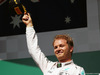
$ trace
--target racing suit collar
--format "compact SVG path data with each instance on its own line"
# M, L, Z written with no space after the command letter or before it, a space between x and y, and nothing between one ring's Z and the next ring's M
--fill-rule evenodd
M66 65L68 65L72 63L74 63L72 59L71 61L62 63L58 62L57 63L57 68L62 67Z
M71 61L62 63L61 62L62 66L68 65L72 63L74 63L72 59Z

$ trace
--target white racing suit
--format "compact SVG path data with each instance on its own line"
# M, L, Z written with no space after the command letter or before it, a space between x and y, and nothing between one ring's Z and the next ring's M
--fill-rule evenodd
M33 27L26 27L26 34L28 49L30 54L36 63L39 67L43 73L45 75L85 75L84 69L81 67L75 64L74 64L73 60L69 62L61 63L61 65L62 66L58 67L57 68L58 62L53 62L47 59L47 58L43 53L42 51L41 53L41 50L38 45L38 40L37 36Z

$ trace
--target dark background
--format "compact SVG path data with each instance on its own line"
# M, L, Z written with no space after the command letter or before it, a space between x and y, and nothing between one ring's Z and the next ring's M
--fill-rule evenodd
M74 4L73 2L72 4L70 0L61 0L63 1L59 0L40 0L40 2L32 2L29 0L20 0L20 1L26 8L29 13L30 13L33 20L34 25L36 32L42 32L51 31L60 30L69 29L80 28L87 27L87 22L86 5L86 0L75 0ZM17 27L13 28L13 24L9 24L13 21L12 20L11 16L15 17L14 16L17 14L13 12L12 13L9 7L9 0L6 1L8 2L6 2L0 6L0 36L7 36L14 35L25 34L25 27L26 27L21 21L20 26L20 28ZM65 20L65 19L67 16L70 17L71 20L70 23L66 23ZM12 11L14 11L13 9ZM21 16L23 16L22 14Z

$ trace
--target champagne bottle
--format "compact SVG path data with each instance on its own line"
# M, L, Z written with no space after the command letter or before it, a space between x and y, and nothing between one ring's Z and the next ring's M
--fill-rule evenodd
M25 12L27 12L25 6L19 1L21 0L10 0L9 2L9 6L11 14L15 14L20 15L24 13Z

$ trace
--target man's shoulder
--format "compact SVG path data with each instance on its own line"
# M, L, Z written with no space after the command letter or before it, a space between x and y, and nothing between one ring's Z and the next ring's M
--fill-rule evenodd
M75 63L74 62L72 59L71 64L71 65L77 69L83 69L83 67L78 65Z
M78 69L82 70L83 68L83 67L76 64L74 64L75 68Z

